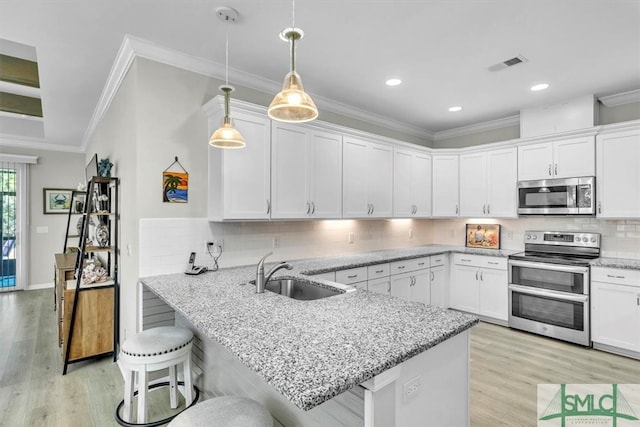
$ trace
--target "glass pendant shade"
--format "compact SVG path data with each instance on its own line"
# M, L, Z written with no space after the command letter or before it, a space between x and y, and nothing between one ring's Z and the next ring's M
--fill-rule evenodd
M299 75L295 71L291 71L285 76L282 90L274 98L268 109L268 115L273 119L285 122L305 122L313 120L318 117L318 110L315 104L309 95L304 91L302 81Z
M229 86L222 86L220 89L224 92L225 100L225 113L221 127L216 130L210 137L209 144L214 147L220 148L233 149L242 148L246 145L244 139L238 130L233 127L229 112L229 104L230 92L234 89Z

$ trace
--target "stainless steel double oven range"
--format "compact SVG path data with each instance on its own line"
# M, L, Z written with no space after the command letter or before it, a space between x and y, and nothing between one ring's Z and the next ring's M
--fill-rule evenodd
M590 333L590 304L589 300L590 280L590 261L600 256L600 235L596 233L526 231L524 238L526 251L509 256L509 326L515 328L587 346L591 346Z

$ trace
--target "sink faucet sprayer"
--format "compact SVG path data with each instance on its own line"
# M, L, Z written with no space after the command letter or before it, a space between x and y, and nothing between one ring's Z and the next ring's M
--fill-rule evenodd
M256 293L263 293L265 289L266 284L274 273L279 270L283 268L289 270L293 269L293 266L286 262L282 262L273 267L265 276L264 269L264 263L267 257L268 257L274 253L270 252L263 256L257 265L256 278Z

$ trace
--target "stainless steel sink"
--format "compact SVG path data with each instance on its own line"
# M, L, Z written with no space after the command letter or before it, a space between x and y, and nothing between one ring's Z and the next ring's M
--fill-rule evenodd
M354 290L355 288L345 286L345 289L331 288L327 288L310 282L297 279L287 278L281 278L268 281L265 286L265 290L270 291L297 300L315 300L330 297ZM249 283L255 284L255 280Z

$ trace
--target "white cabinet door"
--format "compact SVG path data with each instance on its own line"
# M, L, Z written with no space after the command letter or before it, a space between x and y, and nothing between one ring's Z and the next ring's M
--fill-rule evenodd
M248 143L244 148L237 150L226 150L209 147L209 219L213 221L269 219L271 202L270 191L270 130L271 122L266 115L235 110L233 115L235 125Z
M576 138L554 142L554 163L553 172L554 178L562 178L588 176L595 176L595 151L594 136Z
M629 286L599 282L591 282L592 341L640 353L640 287Z
M508 272L504 270L484 269L479 269L479 314L496 319L508 321Z
M394 167L393 216L397 218L422 217L429 217L431 214L431 156L423 153L404 150L394 149Z
M411 288L413 281L413 273L405 273L403 274L395 275L390 277L391 283L391 295L397 297L409 300L411 295Z
M597 177L596 182L597 190L596 194L597 200L597 216L603 218L640 218L640 129L600 135L596 139L597 159Z
M393 199L394 197L393 207L394 217L401 218L407 218L413 215L412 180L412 152L396 149L394 152L394 184Z
M311 204L310 217L321 219L341 218L342 214L342 135L312 130L310 134L309 181L309 197Z
M548 179L553 178L553 143L541 143L518 147L518 180L529 180Z
M486 212L487 216L504 218L517 217L517 152L516 148L510 148L508 149L491 151L487 153L487 185Z
M436 306L444 308L448 308L447 296L446 265L438 265L440 266L431 267L430 272L431 289L430 290L430 304Z
M431 289L431 277L429 269L424 269L413 272L413 283L410 289L410 297L409 299L416 302L420 302L427 305L432 304Z
M393 152L391 147L377 144L371 144L369 148L369 201L371 205L371 210L370 217L376 217L389 218L392 216L393 204Z
M391 295L391 288L390 277L375 279L368 281L368 289L369 291L386 295Z
M449 286L449 301L450 307L461 310L473 313L479 313L479 287L478 282L479 276L479 272L477 267L461 265L453 265L451 271L451 276Z
M541 179L591 176L595 176L595 145L593 136L582 137L518 147L518 180L537 180Z
M458 155L434 155L432 158L433 164L432 193L433 197L432 202L432 217L455 217L459 215L459 191L458 182L459 178Z
M487 174L486 153L482 152L460 155L460 181L459 185L460 189L460 216L477 217L482 216L486 216L487 184Z
M308 192L309 184L308 162L310 145L306 129L302 127L273 121L272 126L272 154L271 169L272 191L272 218L304 218L311 212L311 204Z
M392 213L393 191L393 152L390 146L368 142L349 137L344 137L343 145L343 218L354 218L391 217Z
M368 217L370 210L368 193L369 183L369 175L368 144L364 141L345 137L343 141L343 217L348 218L353 218Z
M422 153L415 153L412 159L411 172L411 180L412 186L411 188L413 203L415 207L413 217L430 217L432 208L431 202L432 200L432 188L431 184L432 174L432 160L430 155Z

